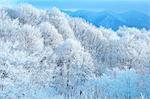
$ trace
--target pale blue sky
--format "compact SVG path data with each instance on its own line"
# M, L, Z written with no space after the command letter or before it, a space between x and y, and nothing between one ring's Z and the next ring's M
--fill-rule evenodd
M19 3L29 3L37 7L42 8L50 8L54 6L60 8L60 9L64 9L81 10L98 10L96 11L103 10L107 10L119 12L126 11L130 11L128 10L134 11L138 11L146 13L150 11L150 0L0 0L0 5L13 5Z

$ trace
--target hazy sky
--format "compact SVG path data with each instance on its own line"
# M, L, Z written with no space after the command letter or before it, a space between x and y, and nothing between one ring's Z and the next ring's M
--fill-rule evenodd
M0 5L13 5L19 3L28 3L32 4L37 7L42 8L50 8L54 6L59 8L62 9L81 10L93 10L97 11L104 10L117 11L115 12L130 11L128 10L134 11L138 11L146 13L150 11L150 0L0 0Z

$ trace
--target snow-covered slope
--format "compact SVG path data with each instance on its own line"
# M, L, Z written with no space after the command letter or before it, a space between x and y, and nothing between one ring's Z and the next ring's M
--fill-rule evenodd
M55 8L48 10L43 10L35 8L30 5L21 5L15 8L1 8L0 11L0 99L62 99L60 98L75 99L97 99L101 98L116 99L116 98L120 99L139 98L144 97L149 98L150 96L149 70L150 62L150 31L143 29L125 27L121 27L116 31L102 27L98 28L80 18L75 18L68 15ZM116 21L110 19L110 15L103 18L111 21L106 24L115 24Z

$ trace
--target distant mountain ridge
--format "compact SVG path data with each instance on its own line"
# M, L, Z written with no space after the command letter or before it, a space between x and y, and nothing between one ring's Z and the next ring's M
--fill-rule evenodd
M80 17L93 24L98 27L101 26L108 28L113 28L111 29L116 30L121 26L135 27L141 29L141 28L150 29L150 16L136 11L132 11L121 13L117 13L109 11L96 12L92 11L80 10L76 11L63 11L66 13L70 15L71 16L76 17Z

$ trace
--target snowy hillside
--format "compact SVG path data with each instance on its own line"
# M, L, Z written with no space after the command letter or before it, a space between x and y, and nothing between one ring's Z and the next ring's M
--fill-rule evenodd
M71 17L56 8L45 10L35 8L30 5L20 5L19 7L13 8L1 8L0 11L0 99L70 99L150 99L150 31L143 29L125 27L121 27L116 31L102 27L98 28L82 19Z

